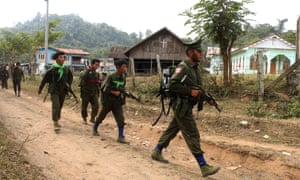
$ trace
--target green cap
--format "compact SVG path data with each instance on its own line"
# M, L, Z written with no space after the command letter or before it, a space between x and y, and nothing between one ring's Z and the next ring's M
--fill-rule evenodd
M201 39L198 40L191 43L187 43L185 44L186 46L186 50L191 49L197 49L201 51Z

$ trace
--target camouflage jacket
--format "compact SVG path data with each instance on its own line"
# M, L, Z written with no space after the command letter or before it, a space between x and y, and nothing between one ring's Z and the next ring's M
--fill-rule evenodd
M39 88L41 91L44 87L46 83L49 83L48 92L51 93L58 94L62 93L66 93L68 92L67 85L68 85L71 87L73 80L73 75L71 71L68 67L65 66L63 75L60 79L59 77L58 68L53 67L48 70L44 76L40 84Z
M81 89L81 93L97 94L99 93L99 89L101 85L99 74L99 73L93 70L88 69L83 71L80 77L80 83L79 85Z

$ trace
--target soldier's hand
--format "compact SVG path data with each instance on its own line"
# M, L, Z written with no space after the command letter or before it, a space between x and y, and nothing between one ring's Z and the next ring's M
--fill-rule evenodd
M210 100L209 102L208 100L209 105L213 106L214 104L215 106L215 101L214 100Z
M191 94L192 97L196 97L200 95L202 93L201 90L192 89Z
M38 91L38 94L41 94L42 90L40 88Z
M116 96L120 96L121 92L120 94L120 91L115 91L113 90L110 92Z
M209 105L211 105L211 106L215 105L216 101L214 97L210 97L212 98L208 101Z

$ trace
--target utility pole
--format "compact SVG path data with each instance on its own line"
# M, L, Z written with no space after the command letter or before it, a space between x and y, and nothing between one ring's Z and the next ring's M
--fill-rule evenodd
M48 9L49 4L49 0L45 0L46 2L46 9L45 24L45 65L49 64L48 63L47 61L48 59L48 11L49 7Z

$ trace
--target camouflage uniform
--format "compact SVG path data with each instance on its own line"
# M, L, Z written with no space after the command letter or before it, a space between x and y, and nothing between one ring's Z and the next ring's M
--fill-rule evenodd
M169 88L172 94L176 94L173 100L172 108L174 112L174 116L171 122L166 130L159 139L158 143L161 147L166 148L179 131L181 131L186 142L191 152L196 156L203 153L203 152L200 146L200 135L195 121L192 112L193 106L197 103L197 99L190 96L192 88L186 85L183 85L180 81L185 74L192 79L195 84L201 85L201 81L200 72L197 65L193 65L190 61L182 61L177 67L173 75L172 75Z
M99 106L98 97L99 99L99 88L100 84L99 73L94 70L88 69L84 71L83 71L80 77L81 79L80 84L81 92L82 104L81 111L81 115L85 123L88 115L87 111L88 103L91 103L92 110L91 114L91 118L90 121L93 122L95 121L95 118L98 112Z
M120 87L124 89L126 82L126 78L124 74L120 75L115 72L115 73L108 75L104 83L103 84L102 90L101 97L102 108L96 120L96 122L94 128L96 130L100 123L101 124L104 119L111 110L113 114L117 123L118 128L123 128L125 124L124 121L122 106L124 103L124 98L121 94L121 96L116 96L110 93L111 90L115 90Z
M49 83L48 91L51 95L52 105L52 120L57 122L60 118L61 116L61 112L65 98L66 95L68 91L66 84L67 83L71 86L73 80L73 76L72 73L69 68L65 67L64 67L63 71L63 75L60 79L59 77L59 73L58 71L59 69L55 67L51 67L46 73L43 78L39 87L39 92L41 92L44 87L46 83Z
M8 89L8 86L7 81L9 77L9 73L7 69L6 70L6 66L3 66L0 71L1 71L0 74L1 79L2 83L2 89Z
M198 110L201 110L203 100L205 100L212 104L211 100L206 98L199 89L192 86L194 85L201 86L202 83L201 80L200 72L198 68L198 62L200 62L202 58L201 47L201 40L191 44L187 44L186 54L189 58L185 61L181 62L176 68L174 73L171 78L169 86L169 90L172 97L172 108L174 112L174 116L167 129L164 131L151 155L152 159L156 160L161 162L168 163L168 160L164 159L162 155L162 149L167 147L172 139L176 136L180 130L190 150L194 156L200 168L203 177L215 174L220 170L220 166L212 166L207 163L204 157L203 153L204 153L200 146L200 135L197 126L196 122L193 117L193 113L192 110L194 105L198 104ZM185 75L194 83L186 83L182 82L183 78Z
M14 92L16 96L20 96L21 88L21 82L22 78L24 82L25 79L23 71L19 65L18 65L13 69L12 74L13 86Z

